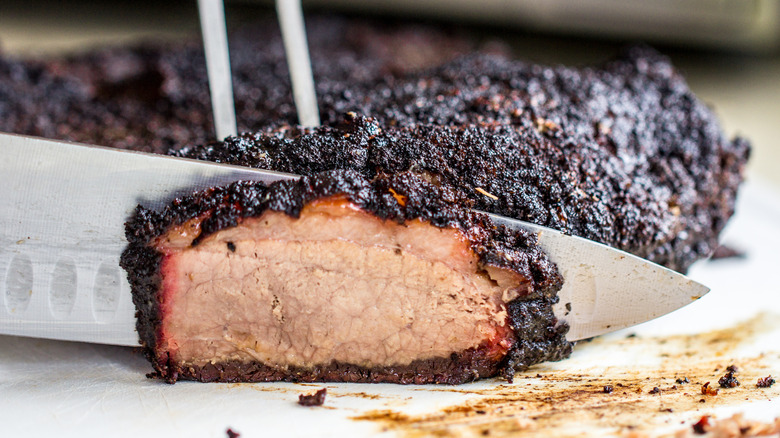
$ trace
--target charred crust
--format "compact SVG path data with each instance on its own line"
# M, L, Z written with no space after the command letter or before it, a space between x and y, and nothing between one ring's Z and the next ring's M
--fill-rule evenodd
M120 259L120 265L127 273L132 292L132 299L135 306L136 327L141 345L148 347L156 345L157 334L156 329L160 325L161 317L157 295L160 288L161 280L159 269L162 258L161 254L155 250L145 245L135 244L128 245ZM145 348L144 353L157 370L162 364L157 363L158 359L151 348ZM137 210L135 218L144 217L143 213Z
M522 371L535 364L546 361L556 361L564 359L571 355L573 344L565 340L565 336L568 331L568 325L558 320L553 313L552 306L558 302L558 297L554 296L524 301L517 299L509 303L507 307L511 324L516 333L522 333L505 359L502 369L504 377L511 382L515 372Z
M447 188L435 186L416 174L406 173L368 180L353 170L323 173L293 181L279 181L268 186L258 182L237 182L227 186L210 189L176 200L160 213L139 207L125 227L129 245L122 255L121 266L127 270L137 310L138 328L142 343L157 372L156 376L170 382L184 378L226 381L240 380L239 371L258 376L246 378L279 380L283 372L258 365L250 371L244 365L230 364L190 368L174 363L157 343L160 314L158 294L161 282L159 271L162 255L153 248L153 240L174 226L180 225L193 218L201 218L201 232L193 244L222 229L234 226L249 217L257 217L270 210L298 218L304 206L315 200L343 196L357 206L381 219L400 223L421 219L434 226L458 229L467 240L482 267L494 266L512 271L527 280L528 292L507 304L510 325L516 339L507 357L498 361L484 357L484 352L454 353L453 358L425 361L405 367L389 367L371 370L346 364L337 364L313 370L296 370L286 379L295 381L359 379L354 381L413 383L458 383L501 373L510 378L513 373L541 361L562 359L570 354L572 345L565 340L566 326L557 322L551 310L563 281L557 268L539 248L534 234L495 225L487 216L456 205L457 195ZM398 195L406 197L403 206L396 201ZM337 377L343 369L349 376Z
M352 169L367 177L404 172L416 173L433 183L451 189L462 202L477 209L530 221L617 247L682 272L696 260L710 255L717 246L717 236L733 212L735 197L750 150L745 139L726 140L713 113L693 95L667 58L647 46L631 47L611 61L589 68L546 67L487 55L468 56L427 71L402 77L364 82L329 83L323 92L323 123L328 126L308 131L285 125L259 133L247 134L203 147L193 146L172 152L176 155L303 174L336 169Z
M258 362L228 361L200 366L192 365L169 364L161 373L168 376L175 375L181 380L191 380L203 382L264 382L277 381L300 382L329 382L336 381L354 383L438 384L461 384L496 375L500 372L502 364L492 359L485 349L477 348L455 353L446 358L438 358L414 361L407 365L369 368L352 364L336 363L310 368L274 368Z

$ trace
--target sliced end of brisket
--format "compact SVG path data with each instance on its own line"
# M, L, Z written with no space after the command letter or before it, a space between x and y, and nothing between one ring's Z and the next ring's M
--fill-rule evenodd
M533 234L495 226L487 217L457 205L455 194L409 173L368 181L356 173L343 170L269 185L241 182L203 192L176 201L161 213L139 208L127 227L128 246L121 264L127 270L137 309L138 329L157 376L171 382L181 379L208 381L331 381L421 383L458 383L501 374L508 374L541 361L561 359L569 354L572 346L565 339L566 326L558 323L550 308L563 281L554 266L537 246Z

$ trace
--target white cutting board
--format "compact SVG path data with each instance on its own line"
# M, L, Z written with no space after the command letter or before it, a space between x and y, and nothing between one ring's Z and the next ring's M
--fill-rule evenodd
M780 217L780 195L759 183L745 185L736 215L723 238L726 244L745 251L748 258L699 263L690 274L713 289L709 295L685 308L649 323L578 345L570 360L539 365L517 376L513 385L499 379L452 387L351 384L203 384L184 381L171 385L144 377L151 367L137 349L0 336L0 437L226 437L228 427L245 437L286 436L417 436L438 433L469 436L489 431L492 437L523 431L536 436L563 436L624 434L634 430L656 434L687 428L705 413L723 417L733 412L745 412L749 417L765 421L780 416L780 383L769 389L755 389L756 377L771 374L780 379ZM721 390L719 396L701 396L700 387L705 379L715 387L724 367L733 363L741 367L741 387ZM307 408L296 404L299 395L323 387L329 389L324 407ZM693 383L673 387L675 379L685 374ZM610 395L602 390L607 383L616 389ZM657 395L648 391L657 385L662 391Z

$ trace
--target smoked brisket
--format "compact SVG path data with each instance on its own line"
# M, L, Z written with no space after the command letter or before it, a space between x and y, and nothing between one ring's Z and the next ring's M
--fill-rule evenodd
M717 246L717 237L731 214L750 148L746 139L726 139L713 112L696 98L667 58L645 46L632 47L600 65L577 68L539 65L511 59L497 50L477 52L475 39L419 25L389 26L335 18L307 20L322 126L315 129L298 127L281 40L273 23L239 31L230 37L239 135L215 142L202 46L199 41L107 49L40 61L0 58L0 130L303 174L303 181L272 184L238 183L185 197L161 213L139 208L127 227L129 245L121 259L132 285L141 340L158 376L166 380L191 379L204 381L321 380L416 383L456 383L499 374L507 376L534 363L566 357L572 348L550 309L562 279L529 235L495 227L484 216L467 211L471 208L522 219L602 242L683 272L694 262L710 255ZM185 360L176 356L184 331L172 337L165 325L174 315L165 304L182 288L165 280L183 273L175 261L219 248L219 263L245 257L246 245L221 238L244 229L265 214L294 229L303 210L326 215L342 208L353 211L369 225L381 222L392 230L422 221L432 230L453 231L454 241L466 242L477 265L472 278L489 278L492 265L515 273L527 291L495 308L494 316L506 311L506 324L483 324L491 334L470 347L416 359L372 364L370 360L311 362L309 352L287 365L269 362L247 346L251 337L226 336L241 352L214 360ZM281 315L283 306L271 300L272 318ZM256 245L273 245L267 238Z

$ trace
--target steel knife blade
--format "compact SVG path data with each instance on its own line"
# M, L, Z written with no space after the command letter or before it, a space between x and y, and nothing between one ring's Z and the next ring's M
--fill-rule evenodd
M138 345L132 299L125 274L119 266L119 257L125 247L124 224L138 204L159 210L176 197L201 189L240 180L270 182L298 177L290 174L10 134L0 134L0 148L3 158L0 168L0 294L0 334L5 334L121 345ZM566 339L575 340L591 337L649 320L688 304L708 292L706 287L680 274L632 255L594 242L514 219L491 215L495 221L510 227L519 227L536 232L542 247L558 265L565 282L554 314L572 326Z

